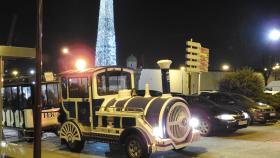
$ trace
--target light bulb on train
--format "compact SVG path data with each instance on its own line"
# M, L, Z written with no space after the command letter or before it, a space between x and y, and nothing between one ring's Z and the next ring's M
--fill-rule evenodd
M7 147L7 143L5 141L1 141L0 145L2 148Z
M163 132L162 128L158 127L154 127L153 130L153 135L157 138L162 138L163 136Z
M198 127L200 123L198 119L196 118L191 118L189 121L190 126L194 127L192 128L197 128Z

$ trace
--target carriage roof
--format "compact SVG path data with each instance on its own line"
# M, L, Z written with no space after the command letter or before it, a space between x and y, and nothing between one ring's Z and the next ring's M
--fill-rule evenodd
M133 69L124 67L110 66L106 67L100 67L88 68L84 70L69 70L59 73L59 75L64 75L79 74L85 74L92 73L103 70L108 71L108 69L121 69L121 71L125 69L127 72L127 70L132 71L133 71Z

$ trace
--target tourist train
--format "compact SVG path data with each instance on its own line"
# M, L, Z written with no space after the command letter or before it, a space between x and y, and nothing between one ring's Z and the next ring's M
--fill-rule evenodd
M81 71L77 70L72 70L64 72L60 74L62 111L60 115L61 126L59 134L63 144L66 144L69 149L74 152L79 152L84 148L85 141L91 140L124 145L128 157L147 157L152 153L158 151L164 151L172 149L182 149L200 137L199 133L195 128L198 120L192 118L186 102L182 99L177 97L170 96L169 77L169 70L170 60L158 62L162 69L163 96L159 97L150 97L148 88L145 97L140 97L135 94L134 79L134 73L131 69L115 67L111 67L89 68Z

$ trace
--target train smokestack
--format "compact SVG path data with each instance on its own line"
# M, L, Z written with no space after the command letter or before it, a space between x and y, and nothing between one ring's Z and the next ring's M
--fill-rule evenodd
M159 60L157 63L159 66L161 70L162 78L162 89L163 95L166 94L170 94L170 76L169 72L170 66L172 62L171 60Z

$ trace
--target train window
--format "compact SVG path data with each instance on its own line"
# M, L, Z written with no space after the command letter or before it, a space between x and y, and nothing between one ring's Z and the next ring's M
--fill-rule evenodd
M58 91L58 85L54 83L50 83L48 84L43 84L41 90L42 90L41 95L42 99L42 103L43 105L42 104L43 109L49 109L55 107L55 108L59 106Z
M67 79L64 77L61 78L62 92L62 96L65 100L67 97Z
M86 78L81 78L81 90L80 90L82 98L87 97L89 96L88 85L88 79Z
M106 90L107 92L106 87L106 75L105 74L101 74L97 76L97 89L98 93L100 96L105 95L106 95Z
M42 105L43 109L46 109L47 107L47 96L46 91L47 87L46 89L46 84L43 84L41 87L41 95Z
M131 81L130 75L128 72L124 72L117 71L113 72L107 72L97 75L97 83L98 95L103 96L101 95L106 95L117 94L119 90L127 89L131 89L131 84L130 79ZM108 80L108 83L106 83L106 80Z
M47 84L47 92L46 90L47 94L47 104L52 107L57 107L59 105L58 100L58 89L57 84Z
M88 98L89 94L88 87L88 79L85 77L81 78L75 77L77 78L69 78L69 97L72 98Z

